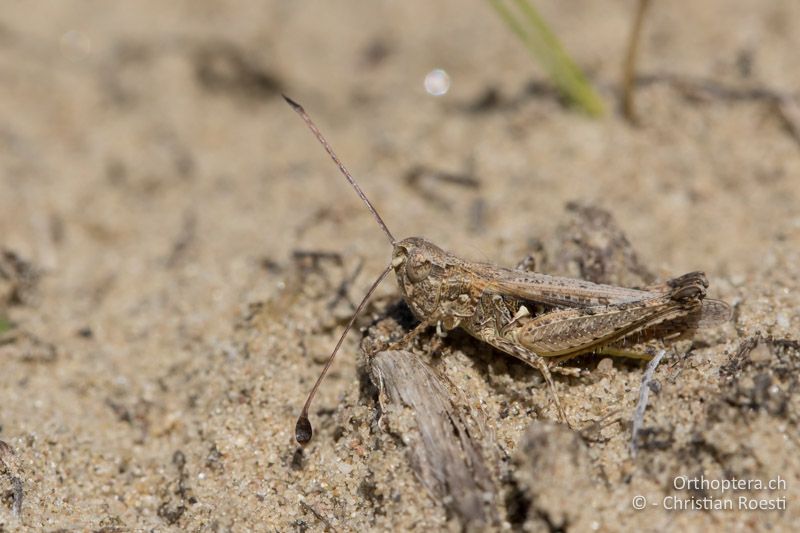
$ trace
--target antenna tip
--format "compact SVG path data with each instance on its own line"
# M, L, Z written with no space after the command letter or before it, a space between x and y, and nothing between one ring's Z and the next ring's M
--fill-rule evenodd
M282 94L282 96L287 103L295 110L297 111L301 111L303 110L302 106L289 97L285 94Z
M298 419L296 424L295 431L295 437L297 442L302 445L308 443L311 439L313 434L313 430L309 420L306 415L301 415Z

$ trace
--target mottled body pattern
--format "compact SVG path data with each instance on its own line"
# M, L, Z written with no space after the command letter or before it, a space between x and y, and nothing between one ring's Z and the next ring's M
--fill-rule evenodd
M576 279L557 277L466 261L421 238L413 237L399 242L395 247L393 264L400 289L411 310L425 325L436 324L444 331L460 327L473 336L530 363L534 356L549 358L558 362L584 353L605 350L613 354L624 348L644 347L646 341L656 338L662 339L728 320L729 308L724 302L704 299L708 282L702 273L694 272L645 289L634 289L598 284ZM536 356L521 355L519 350L509 351L509 344L518 344Z
M394 270L404 299L421 323L399 342L404 343L429 326L435 325L440 333L460 327L476 338L539 369L547 381L561 419L566 422L550 373L551 367L572 357L591 352L642 358L652 355L648 341L673 339L699 328L729 320L731 308L722 301L704 299L708 283L703 272L693 272L654 286L636 289L593 283L585 280L551 276L520 269L511 269L464 260L419 237L396 240L371 203L300 105L285 97L287 101L306 123L371 212L393 246L392 261L368 291L339 340L307 400L296 425L296 440L302 444L309 441L313 432L308 417L308 408L343 339L371 294L390 271Z
M435 323L441 332L460 327L474 337L539 369L552 387L549 369L554 365L581 354L594 352L648 359L653 354L649 341L676 339L698 328L720 323L729 319L731 310L726 303L705 298L708 283L703 272L693 272L644 289L625 288L466 261L421 238L412 237L395 244L392 263L404 299L421 322L420 329ZM563 412L555 395L555 404L563 418Z

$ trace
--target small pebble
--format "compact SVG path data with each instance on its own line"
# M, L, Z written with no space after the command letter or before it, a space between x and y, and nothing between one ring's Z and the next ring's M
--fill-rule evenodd
M608 358L604 358L598 363L597 370L602 373L609 373L613 368L613 359L606 357Z
M763 342L761 342L750 352L749 356L752 362L758 363L759 362L766 362L770 360L772 356L771 352L767 344Z

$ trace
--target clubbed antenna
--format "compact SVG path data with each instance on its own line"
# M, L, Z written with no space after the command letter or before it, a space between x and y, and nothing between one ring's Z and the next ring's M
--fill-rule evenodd
M323 380L347 334L354 324L358 316L365 306L368 300L377 287L385 278L393 268L391 263L376 280L360 303L342 334L321 373L307 398L300 415L296 423L295 432L295 437L298 443L305 444L311 440L313 432L311 424L308 418L308 413L310 405L320 385Z
M382 219L375 208L361 189L347 169L335 153L330 145L300 104L285 95L282 95L286 101L300 116L336 164L342 173L366 205L384 232L388 237L392 245L397 242Z

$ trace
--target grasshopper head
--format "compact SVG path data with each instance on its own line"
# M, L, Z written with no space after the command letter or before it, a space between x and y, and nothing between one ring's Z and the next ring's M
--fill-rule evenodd
M407 302L415 314L421 318L429 317L437 307L439 288L445 267L447 253L437 246L422 238L416 237L411 237L396 243L394 247L392 262L400 288Z
M429 277L436 267L444 267L442 259L446 254L443 250L423 238L411 237L398 242L394 247L392 265L399 279L403 278L412 283L418 283Z

